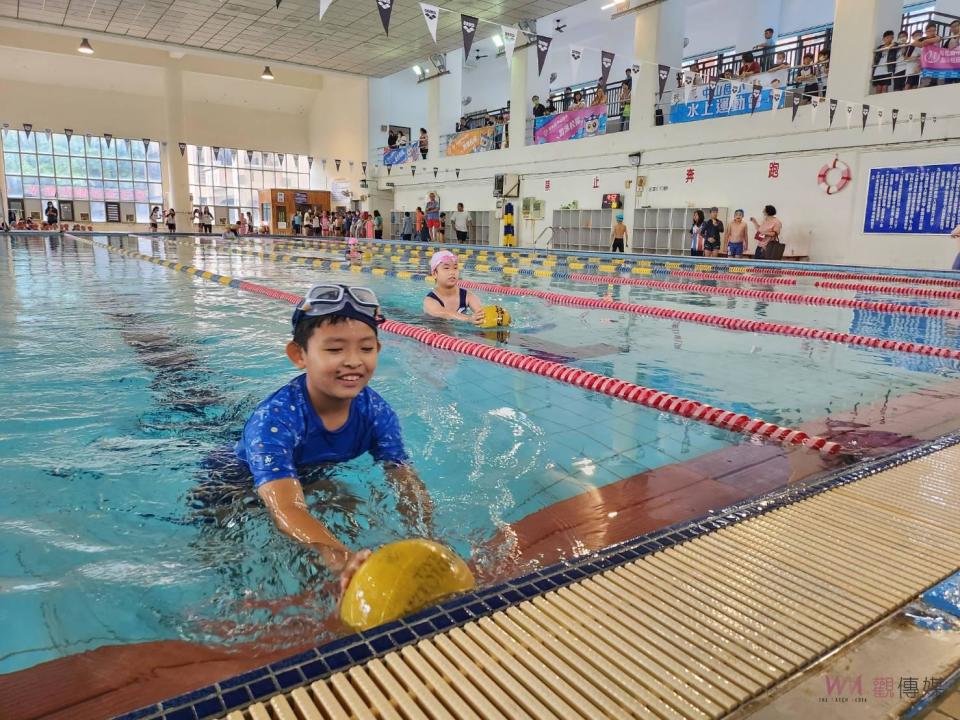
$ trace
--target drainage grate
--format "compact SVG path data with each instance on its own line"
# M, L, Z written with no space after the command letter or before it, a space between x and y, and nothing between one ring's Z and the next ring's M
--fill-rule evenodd
M818 658L958 569L960 558L960 446L955 446L651 555L433 637L226 716L230 720L424 720L490 718L717 718L727 713Z

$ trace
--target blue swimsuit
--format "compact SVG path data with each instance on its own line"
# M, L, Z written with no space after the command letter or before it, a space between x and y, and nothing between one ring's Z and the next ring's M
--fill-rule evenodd
M457 312L463 314L465 314L469 308L467 301L468 291L460 287L459 292L459 306ZM433 291L429 292L427 297L434 299L443 307L446 307L442 301Z

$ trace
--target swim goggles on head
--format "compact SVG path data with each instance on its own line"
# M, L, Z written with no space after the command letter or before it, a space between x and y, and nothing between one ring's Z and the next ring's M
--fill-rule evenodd
M358 319L374 327L385 320L380 311L378 297L369 288L336 284L319 284L312 287L295 310L292 317L292 324L294 331L301 320L310 317L319 317L331 315L341 315Z

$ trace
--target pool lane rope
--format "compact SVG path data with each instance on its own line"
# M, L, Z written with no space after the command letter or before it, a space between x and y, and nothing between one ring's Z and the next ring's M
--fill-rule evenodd
M925 287L921 288L915 287L901 287L894 285L877 285L862 283L850 283L835 281L816 281L813 286L828 289L883 293L901 295L947 299L960 299L960 291Z
M840 271L821 271L773 267L760 267L744 265L738 267L743 271L747 271L764 274L779 274L800 277L812 277L835 280L852 280L866 282L885 282L918 285L928 285L960 288L960 280L931 277L916 277L896 275L844 272Z
M463 280L460 285L467 288L507 294L535 296L561 304L574 304L584 307L602 308L651 316L701 323L729 329L780 334L960 360L960 352L952 349L928 345L769 322L734 318L590 298L505 286L477 283ZM805 298L810 304L857 308L881 312L900 312L933 316L960 317L960 310L956 310L792 294L734 288L710 287L706 291L730 291L722 293L760 299L770 299L770 295L790 298L779 301L801 303ZM229 248L232 253L273 260L279 260L321 268L326 267L377 274L382 268L361 267L347 262L333 262L319 258L264 252L243 248ZM601 276L554 272L549 275L555 279L567 279L599 285L608 284L652 286L659 288L700 291L704 286L620 277L608 278ZM392 276L400 279L429 280L429 275L407 271L394 271Z
M842 444L817 436L812 436L798 429L785 427L743 414L714 407L708 404L674 395L615 378L493 346L447 335L393 320L387 320L379 327L384 331L412 339L431 347L473 357L547 378L688 419L710 424L732 432L766 438L787 446L796 445L817 450L824 454L835 454L843 449ZM79 242L84 242L132 258L146 261L220 284L294 304L303 300L300 295L215 273L191 266L120 248L116 248L72 235L65 235Z

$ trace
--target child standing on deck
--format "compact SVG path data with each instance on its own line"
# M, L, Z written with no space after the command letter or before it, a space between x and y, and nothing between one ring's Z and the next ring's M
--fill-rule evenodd
M341 593L364 560L371 554L369 550L351 551L309 512L298 475L303 466L348 461L368 452L385 467L386 476L398 494L398 510L413 527L421 521L429 529L432 524L433 504L426 487L409 464L397 416L388 403L367 386L376 369L379 353L378 326L383 320L376 295L367 288L322 283L311 288L292 316L293 337L286 347L287 358L304 372L263 401L249 418L236 448L237 457L250 469L255 489L266 506L275 525L288 536L314 550L327 568L339 575Z

